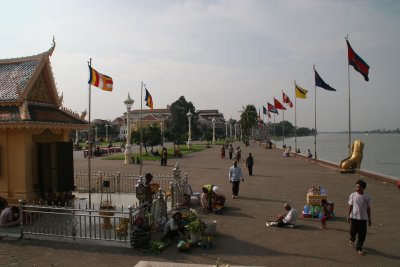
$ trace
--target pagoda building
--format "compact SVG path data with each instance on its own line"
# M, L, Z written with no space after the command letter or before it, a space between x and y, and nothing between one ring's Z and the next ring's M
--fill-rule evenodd
M55 43L53 39L53 46L47 51L37 55L25 57L6 59L0 59L0 196L6 198L11 203L17 203L20 198L24 200L44 198L45 194L51 189L54 193L67 191L73 189L73 145L69 137L70 131L87 129L87 123L84 119L84 115L80 116L76 113L72 112L63 106L63 101L57 90L50 62L50 57L54 51Z

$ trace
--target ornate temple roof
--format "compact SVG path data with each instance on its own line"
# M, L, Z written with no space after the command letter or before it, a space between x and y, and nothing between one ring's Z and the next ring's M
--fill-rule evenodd
M49 59L55 48L55 43L53 39L53 45L48 51L32 56L0 60L0 128L17 127L37 127L41 126L46 127L50 126L52 127L82 129L86 127L87 122L77 114L70 111L62 106L62 96L59 96L55 83L54 78Z

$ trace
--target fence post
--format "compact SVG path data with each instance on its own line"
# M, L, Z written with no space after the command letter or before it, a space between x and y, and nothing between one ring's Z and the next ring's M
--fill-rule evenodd
M23 237L23 225L24 221L23 216L23 212L22 210L24 202L22 199L19 199L19 211L20 227L20 235L19 239L22 239Z
M120 193L121 193L120 184L120 174L119 170L116 174L117 184L117 192Z
M129 213L129 224L128 235L130 245L131 243L131 233L133 229L134 225L133 216L133 209L134 209L133 205L129 205L128 207Z
M175 182L170 182L170 187L169 187L171 198L171 210L173 210L175 206L175 198L174 185L173 187L174 183Z

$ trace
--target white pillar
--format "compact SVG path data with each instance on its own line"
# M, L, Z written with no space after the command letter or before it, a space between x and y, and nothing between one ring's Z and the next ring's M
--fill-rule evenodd
M187 113L188 121L188 139L187 143L188 149L190 149L192 144L191 133L191 119L193 116L193 115L190 111Z
M230 137L231 139L233 135L232 134L232 119L230 119L229 122L230 133Z
M237 123L235 123L234 132L234 137L236 141L237 138Z
M127 127L126 142L124 156L125 154L125 164L132 164L132 150L130 142L131 135L130 126L130 121L129 116L131 108L134 102L135 101L131 99L129 94L128 92L128 97L124 102L127 108Z
M212 122L213 132L213 136L212 143L215 144L215 140L216 142L215 137L215 117L213 117Z

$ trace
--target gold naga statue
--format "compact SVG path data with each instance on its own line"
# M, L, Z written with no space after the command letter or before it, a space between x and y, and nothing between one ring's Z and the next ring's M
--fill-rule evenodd
M352 147L352 152L350 156L345 159L342 160L340 164L341 172L354 172L355 169L359 169L361 165L361 163L363 156L363 152L364 144L361 140L357 139L353 142Z

